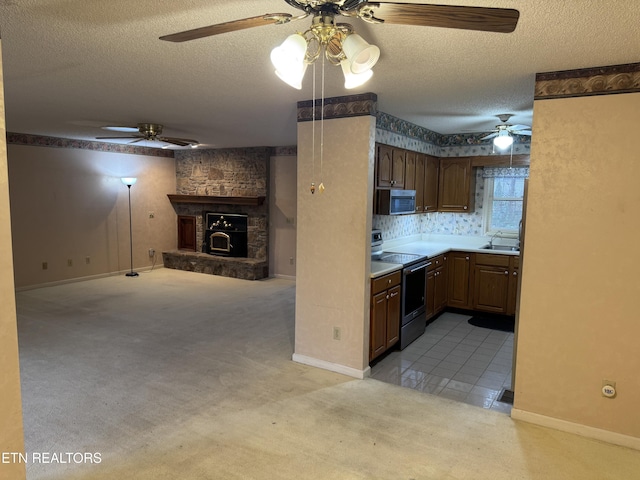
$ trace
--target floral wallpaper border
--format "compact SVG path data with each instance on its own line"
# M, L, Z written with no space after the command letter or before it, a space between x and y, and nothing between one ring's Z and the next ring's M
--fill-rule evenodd
M112 143L70 139L46 136L7 132L7 144L56 148L64 148L89 150L125 154L131 154L170 158L174 157L174 150Z

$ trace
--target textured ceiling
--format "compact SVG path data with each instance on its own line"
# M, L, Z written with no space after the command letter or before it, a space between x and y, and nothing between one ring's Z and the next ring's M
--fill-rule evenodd
M312 72L309 68L301 91L290 88L275 76L269 60L270 51L288 35L309 26L309 19L283 25L270 25L178 44L160 41L157 37L192 28L268 13L300 13L281 0L106 0L0 0L0 13L7 131L89 140L107 133L100 126L153 122L165 125L165 135L197 139L211 147L279 146L296 144L296 101L312 99ZM344 90L341 70L327 64L325 97L367 92L377 93L379 110L443 134L491 131L498 122L494 115L512 112L511 123L531 125L535 73L542 72L640 62L640 7L636 0L437 0L441 4L514 8L520 10L520 20L514 33L504 34L411 26L371 25L357 19L337 19L354 24L356 31L383 51L371 81L359 90ZM317 68L317 97L320 93L320 72Z

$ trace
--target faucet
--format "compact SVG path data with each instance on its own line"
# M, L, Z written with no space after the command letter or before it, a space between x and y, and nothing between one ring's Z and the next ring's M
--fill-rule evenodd
M493 241L495 238L497 236L503 233L500 231L499 231L497 232L491 236L489 243L490 249L493 245Z

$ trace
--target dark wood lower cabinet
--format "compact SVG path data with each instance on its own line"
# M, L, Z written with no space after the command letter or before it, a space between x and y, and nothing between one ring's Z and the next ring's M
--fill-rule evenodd
M448 279L448 290L447 305L454 308L467 309L471 309L470 297L471 259L472 253L464 252L450 252L448 255L447 275Z
M370 350L369 357L370 361L377 357L395 345L399 341L401 306L401 274L399 271L388 275L377 278L372 281L371 309L370 320Z
M426 298L426 317L427 321L436 316L446 308L447 304L447 255L440 255L431 259L431 264L428 268L427 273Z
M519 265L519 257L490 254L475 254L473 272L473 297L472 308L475 310L499 314L515 315L515 308L517 284L517 270L516 265Z

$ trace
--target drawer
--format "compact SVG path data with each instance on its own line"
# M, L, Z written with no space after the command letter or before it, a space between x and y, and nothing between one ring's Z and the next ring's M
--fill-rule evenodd
M401 284L401 271L399 271L380 277L376 278L372 280L372 294L374 295L389 288Z
M513 259L513 267L515 268L519 268L520 266L520 256L514 256Z
M431 271L436 269L444 265L445 260L444 255L439 255L428 260L432 263L427 267L427 271Z
M475 258L475 265L484 265L505 267L509 267L510 259L511 256L507 255L487 254L476 253Z

